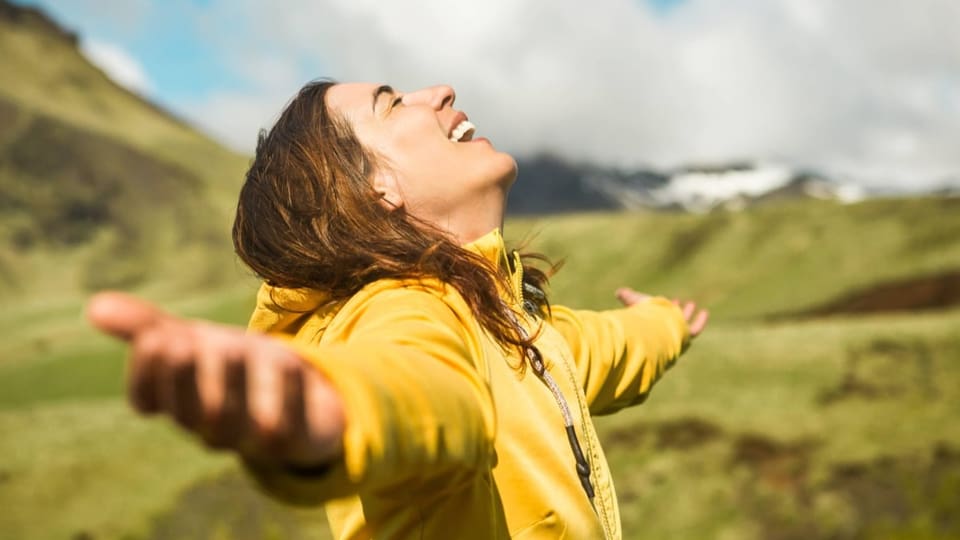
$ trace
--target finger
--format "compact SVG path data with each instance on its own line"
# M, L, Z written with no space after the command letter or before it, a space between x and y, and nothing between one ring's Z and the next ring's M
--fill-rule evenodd
M709 316L708 310L700 310L689 326L691 337L695 337L703 331L707 323Z
M304 371L301 366L299 369L290 369L284 370L283 407L283 431L289 435L284 459L294 463L308 464L316 461L316 451L312 446L312 440L307 428Z
M196 358L189 328L183 328L168 332L168 342L158 367L161 374L158 393L162 409L172 416L177 423L188 430L194 430L201 424L202 408L198 391Z
M689 322L694 314L696 308L696 304L690 301L684 303L682 310L683 312L684 319Z
M303 371L304 393L304 409L308 435L315 460L322 461L330 459L342 450L342 439L345 423L342 400L328 380L311 366L305 364Z
M283 393L284 370L283 359L273 357L271 348L261 341L255 339L249 343L244 359L247 375L247 395L249 415L249 427L245 441L252 446L251 450L265 457L275 459L282 450L283 442L283 408L284 404Z
M145 414L152 414L160 411L160 401L157 395L158 379L158 373L157 368L166 339L166 332L162 329L153 329L153 330L142 333L133 341L131 359L127 367L128 371L127 378L128 399L135 410Z
M93 326L120 339L131 341L137 333L172 317L148 302L127 294L115 292L97 293L88 303L86 307L86 316Z
M227 392L225 370L231 354L228 342L215 330L210 326L198 323L193 328L194 340L196 349L197 377L197 385L205 424L212 427L222 420L225 398Z
M217 358L222 378L220 386L216 393L222 397L217 398L215 394L209 398L205 405L208 425L203 433L205 441L213 448L243 450L249 427L249 406L247 398L247 372L242 353L231 348L222 350L223 357ZM214 403L219 398L219 405Z
M616 290L616 296L624 305L629 306L647 299L651 296L636 291L627 287L623 287Z

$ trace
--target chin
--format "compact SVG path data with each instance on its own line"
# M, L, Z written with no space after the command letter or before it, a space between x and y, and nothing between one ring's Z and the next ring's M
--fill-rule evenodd
M498 172L497 176L500 184L507 188L513 185L517 177L518 172L518 168L516 160L513 156L504 152L498 152Z

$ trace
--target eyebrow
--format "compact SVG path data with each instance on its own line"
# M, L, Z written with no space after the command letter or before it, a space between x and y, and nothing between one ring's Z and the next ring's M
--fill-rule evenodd
M372 110L375 114L376 110L376 105L379 98L383 93L393 94L395 93L394 89L388 85L382 85L375 89L372 95L373 96L372 105Z

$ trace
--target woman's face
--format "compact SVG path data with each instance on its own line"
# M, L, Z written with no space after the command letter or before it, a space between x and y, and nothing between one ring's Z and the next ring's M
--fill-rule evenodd
M414 216L456 233L461 221L485 221L486 216L501 219L507 191L516 177L516 164L512 156L496 150L487 139L473 137L474 129L463 112L454 109L455 93L450 86L434 86L411 92L396 91L388 86L364 83L335 84L326 94L326 106L350 123L362 145L377 154L379 170L373 183L389 205L402 208ZM489 213L496 210L501 216L476 215Z

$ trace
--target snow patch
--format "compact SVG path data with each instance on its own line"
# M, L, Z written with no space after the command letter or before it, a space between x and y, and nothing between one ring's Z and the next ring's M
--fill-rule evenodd
M704 212L724 203L744 198L755 198L787 185L794 177L794 171L788 167L776 165L766 165L747 170L738 170L711 172L685 172L674 175L667 184L650 192L651 197L660 204L677 204L689 211Z

